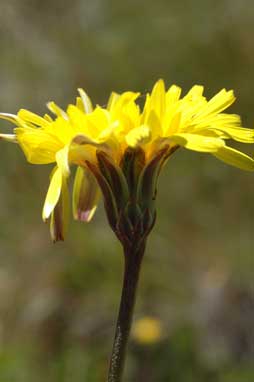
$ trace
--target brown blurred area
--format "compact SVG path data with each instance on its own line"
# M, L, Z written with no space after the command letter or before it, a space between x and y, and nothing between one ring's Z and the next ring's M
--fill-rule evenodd
M76 97L78 87L83 87L95 103L105 104L110 91L137 90L146 93L158 78L164 78L168 86L174 82L185 90L194 84L204 84L208 98L222 88L234 89L238 100L230 110L241 115L245 127L254 127L254 46L254 9L252 0L189 1L163 0L156 1L76 0L70 1L0 0L0 111L15 113L23 107L42 114L46 111L46 102L53 100L64 107ZM135 320L151 315L160 321L164 332L155 344L146 345L131 339L125 382L239 382L254 380L254 282L254 175L224 165L211 156L180 150L169 162L160 180L158 195L158 221L149 241L141 277ZM50 243L49 230L41 220L41 210L46 193L51 166L31 166L17 147L1 142L0 207L0 382L99 382L105 379L120 294L122 271L121 248L107 225L102 204L89 226L72 221L65 243ZM11 131L11 125L1 121L0 132ZM239 147L252 155L254 148L244 145Z

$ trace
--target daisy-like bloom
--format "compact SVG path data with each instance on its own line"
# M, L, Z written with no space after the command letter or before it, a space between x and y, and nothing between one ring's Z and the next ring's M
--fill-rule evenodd
M231 139L244 143L254 143L254 132L250 129L243 128L238 115L222 112L236 100L232 91L222 90L208 101L203 95L203 86L193 86L187 94L181 98L181 89L173 84L166 92L163 80L158 80L151 93L146 96L144 107L140 108L137 102L140 93L128 92L121 94L112 93L106 107L94 106L81 88L75 105L70 104L65 112L52 101L47 105L54 117L47 114L42 117L22 108L16 115L1 113L0 117L8 120L15 124L14 134L0 134L0 138L19 144L29 162L33 164L55 164L50 176L50 183L42 213L44 221L50 220L51 235L54 241L64 239L69 213L69 189L71 165L77 166L72 193L72 202L74 218L83 221L90 221L95 211L101 194L103 195L104 204L109 224L122 244L124 251L124 280L113 348L108 377L108 382L121 382L127 344L131 323L140 269L146 243L146 239L154 224L156 216L155 205L157 179L161 170L172 154L182 147L194 151L210 153L222 161L244 170L254 171L254 159L226 145L226 140ZM153 329L153 337L159 333L158 329Z
M241 127L240 116L232 114L222 112L233 103L235 99L233 91L222 90L208 101L203 94L203 86L194 85L187 94L181 98L181 89L174 84L166 91L163 80L158 80L151 93L147 94L143 109L136 103L140 94L130 91L120 94L112 93L106 107L93 106L87 95L81 88L75 104L69 104L65 112L52 101L47 106L53 116L46 114L42 117L27 110L22 109L15 115L1 112L0 117L15 124L14 134L0 134L0 138L19 144L29 162L33 164L55 164L50 177L50 183L43 209L43 220L51 219L51 234L54 241L64 239L69 211L69 180L72 164L77 166L72 195L72 203L74 218L83 221L91 221L102 192L109 222L119 239L126 245L139 237L145 238L152 227L155 219L155 211L154 204L158 174L169 157L180 147L200 152L210 153L221 160L240 169L254 171L254 160L241 152L226 145L225 140L230 139L245 143L254 143L254 130Z

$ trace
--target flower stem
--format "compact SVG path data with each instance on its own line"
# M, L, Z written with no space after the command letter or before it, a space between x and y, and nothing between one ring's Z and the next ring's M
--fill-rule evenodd
M132 321L133 313L138 282L141 264L145 248L145 244L138 249L133 248L124 250L125 259L124 268L124 276L122 293L114 340L108 376L108 382L121 382L125 360L127 345Z

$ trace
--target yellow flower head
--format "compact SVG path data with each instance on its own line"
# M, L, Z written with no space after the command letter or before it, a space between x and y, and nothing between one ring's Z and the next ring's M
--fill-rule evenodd
M140 319L135 322L134 323L132 331L133 338L139 343L142 345L148 345L156 343L161 340L162 336L162 325L159 319L147 316Z
M70 165L76 165L77 169L73 189L73 210L74 218L84 221L90 221L95 211L102 190L109 223L122 241L129 228L128 240L133 239L133 232L137 230L142 231L145 236L154 223L155 216L153 205L158 174L169 156L180 147L200 152L210 153L222 161L245 170L254 170L254 162L252 158L226 145L226 138L245 143L254 143L254 130L241 127L240 116L232 114L222 112L236 100L232 91L222 90L208 101L203 94L203 86L194 85L187 94L181 98L181 89L174 84L166 91L163 80L158 80L151 93L147 94L143 110L137 102L140 93L126 92L120 94L112 93L106 107L93 107L91 101L81 88L75 104L70 104L65 111L52 102L47 105L53 116L46 114L42 117L22 108L16 115L1 113L0 117L8 120L15 124L14 134L0 134L0 138L19 143L29 163L38 164L55 163L43 210L43 220L51 219L51 233L54 240L63 239L68 217L68 180L70 173Z

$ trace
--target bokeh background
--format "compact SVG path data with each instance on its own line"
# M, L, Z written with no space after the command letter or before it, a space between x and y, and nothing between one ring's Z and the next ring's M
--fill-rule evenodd
M75 99L77 87L83 87L96 103L105 104L110 91L138 90L145 94L159 77L164 78L168 85L176 83L186 90L195 83L204 84L208 98L223 87L235 90L238 100L231 110L242 115L243 126L254 127L254 9L252 0L156 0L125 1L109 0L0 0L0 110L13 113L22 107L44 114L46 101L54 100L64 107ZM158 198L158 222L150 238L141 276L139 293L135 313L134 331L130 342L125 379L129 382L248 382L254 379L254 175L226 166L211 156L180 150L170 161L160 179ZM1 142L0 164L0 382L102 382L105 378L120 294L123 261L119 244L107 225L102 205L89 226L72 221L66 242L53 245L50 241L48 227L41 222L41 210L48 185L48 177L51 166L34 166L27 164L23 155L16 146ZM154 336L142 319L152 316L159 328ZM11 125L2 121L0 127L1 132L11 131ZM242 149L253 154L254 148L246 145Z

